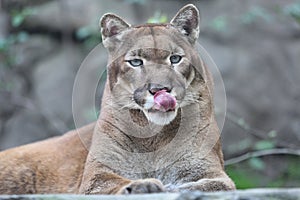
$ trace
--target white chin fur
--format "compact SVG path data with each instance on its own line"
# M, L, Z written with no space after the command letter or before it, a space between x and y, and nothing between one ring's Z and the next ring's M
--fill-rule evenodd
M177 114L177 109L174 111L166 112L162 112L156 111L158 112L152 112L144 111L145 115L146 115L147 119L155 124L160 125L165 125L169 124L172 120L174 120Z

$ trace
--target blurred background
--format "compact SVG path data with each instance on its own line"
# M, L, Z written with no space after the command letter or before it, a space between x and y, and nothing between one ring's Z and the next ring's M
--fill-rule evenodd
M226 170L236 183L238 188L269 187L300 187L300 181L300 79L300 0L197 0L191 1L177 0L84 0L0 0L0 150L62 134L75 127L72 115L72 91L75 75L82 61L93 48L101 42L98 24L100 17L107 12L115 13L125 18L130 24L137 24L169 21L181 7L188 3L194 3L201 11L201 30L199 42L209 53L219 68L225 85L228 103L226 119L222 134L223 146L226 162ZM94 62L95 67L106 65L106 59L103 53ZM94 117L87 111L82 113L88 118Z

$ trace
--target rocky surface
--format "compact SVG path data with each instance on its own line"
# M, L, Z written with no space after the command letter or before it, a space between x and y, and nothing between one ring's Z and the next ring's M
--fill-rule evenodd
M131 195L125 196L127 195L122 196L118 195L117 196L99 195L83 196L85 195L19 195L21 196L16 195L10 196L0 195L0 200L54 200L52 199L59 200L95 200L142 200L140 199L147 200L284 200L300 200L300 189L253 189L251 190L238 191L230 192L216 192L212 193L192 192L188 192L180 194L172 193L168 194L164 193L160 194Z

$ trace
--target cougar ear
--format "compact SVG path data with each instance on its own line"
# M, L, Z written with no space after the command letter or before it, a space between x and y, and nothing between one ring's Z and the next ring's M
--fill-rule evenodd
M102 37L103 42L106 38L107 38L111 37L120 33L130 27L130 24L129 24L123 20L123 19L116 15L108 13L109 14L105 14L100 20L100 25Z
M189 4L180 9L173 19L171 20L170 24L172 25L179 30L182 34L186 35L191 43L194 44L197 39L198 39L199 33L199 25L200 21L199 12L197 8L192 4Z

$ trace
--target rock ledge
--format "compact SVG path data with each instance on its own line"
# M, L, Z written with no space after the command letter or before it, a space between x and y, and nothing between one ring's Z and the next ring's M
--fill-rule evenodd
M35 195L0 195L0 200L97 200L159 200L300 200L300 188L273 189L259 188L261 189L257 189L239 190L231 192L215 192L211 193L197 192L175 193L168 193L154 194L119 196L121 195L71 195L67 194Z

